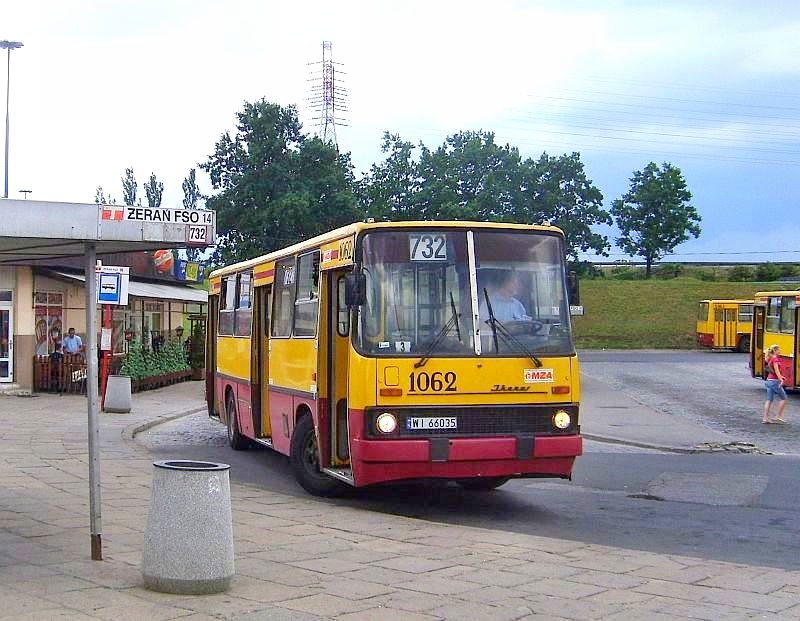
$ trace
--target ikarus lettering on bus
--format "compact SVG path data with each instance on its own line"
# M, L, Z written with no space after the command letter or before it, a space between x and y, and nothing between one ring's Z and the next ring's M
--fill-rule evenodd
M552 368L541 368L537 369L524 369L524 383L550 383L554 382L554 373Z

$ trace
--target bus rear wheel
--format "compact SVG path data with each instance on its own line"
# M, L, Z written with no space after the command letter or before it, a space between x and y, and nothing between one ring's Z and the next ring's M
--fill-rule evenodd
M313 422L309 413L300 417L292 434L291 443L290 461L295 476L299 484L308 492L314 495L329 497L339 495L346 489L345 485L321 471L319 454Z
M237 420L236 403L234 395L232 391L227 394L226 405L227 429L228 442L233 450L243 450L247 448L249 444L248 440L240 434Z
M511 477L475 477L477 478L460 479L456 482L463 488L472 491L491 491L505 484Z
M750 335L743 335L739 340L737 347L737 351L742 353L746 353L750 351Z

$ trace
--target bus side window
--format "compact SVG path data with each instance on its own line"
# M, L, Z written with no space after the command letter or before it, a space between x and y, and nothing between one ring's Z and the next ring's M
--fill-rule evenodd
M235 316L234 334L237 336L250 336L251 332L252 306L251 300L252 290L252 278L250 272L239 274L237 304Z
M780 309L780 332L782 333L793 334L795 327L795 314L796 302L794 296L783 296Z
M349 309L345 302L345 292L346 288L344 276L340 276L337 280L337 331L340 336L347 336L349 332L349 324L350 320Z
M237 281L236 275L230 275L222 281L222 292L220 298L220 303L218 329L218 334L225 336L233 336L235 305L236 305Z
M753 304L740 304L738 311L738 322L751 322L753 315Z
M295 297L295 278L296 270L294 257L277 262L273 298L272 329L271 336L276 337L287 337L291 336L292 321Z
M766 313L766 330L772 332L779 332L780 306L781 298L777 296L768 297Z
M312 252L299 257L298 263L297 286L294 315L294 335L300 337L312 337L316 335L318 309L319 305L318 282L319 252Z

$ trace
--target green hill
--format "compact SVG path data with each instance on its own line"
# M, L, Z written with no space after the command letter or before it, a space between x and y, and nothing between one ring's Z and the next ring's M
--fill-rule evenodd
M679 277L674 279L622 280L607 278L581 281L581 301L584 307L584 316L572 317L578 349L617 348L694 348L698 301L705 299L751 299L755 292L797 288L797 283L707 282L689 277Z

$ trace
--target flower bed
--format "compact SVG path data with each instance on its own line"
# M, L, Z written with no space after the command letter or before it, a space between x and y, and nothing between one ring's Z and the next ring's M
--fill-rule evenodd
M130 342L128 350L120 370L120 374L129 376L131 380L131 387L133 392L158 388L190 379L192 374L182 342L178 340L171 340L163 343L157 350L146 351L139 340Z

